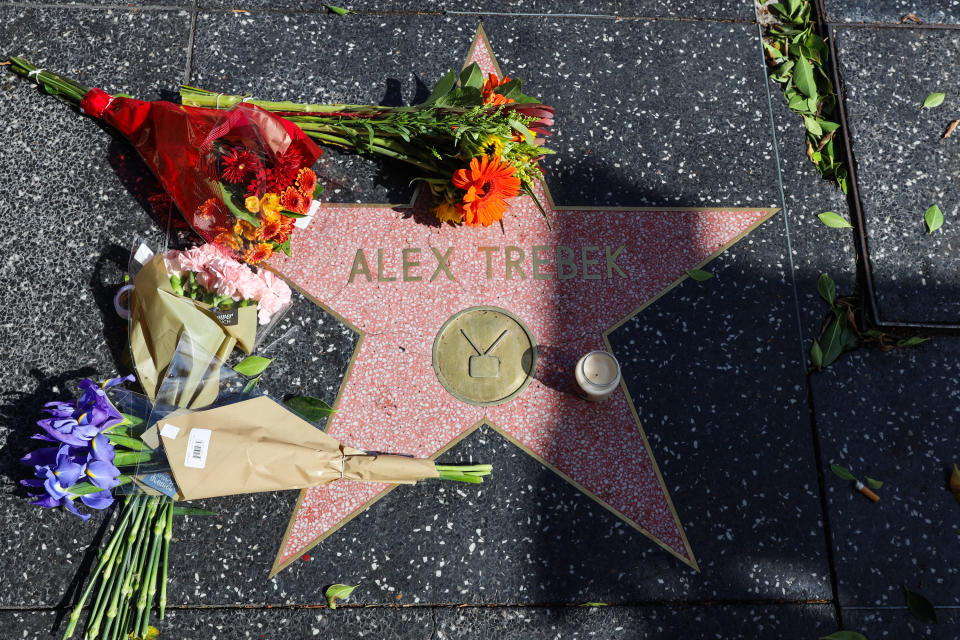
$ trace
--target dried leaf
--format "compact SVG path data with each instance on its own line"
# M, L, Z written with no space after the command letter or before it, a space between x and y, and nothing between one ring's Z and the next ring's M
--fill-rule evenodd
M921 109L927 109L934 108L941 105L944 101L945 97L945 93L935 92L928 95L923 104Z
M901 23L912 22L916 24L922 24L922 22L915 13L908 13L902 17L900 21Z
M951 122L947 127L940 139L941 142L952 135L957 128L960 123L960 119Z
M816 161L814 158L814 149L811 143L808 140L807 145L807 151L806 149L808 160L809 158L811 162L816 163Z
M817 147L817 151L822 151L825 146L832 140L836 133L838 129L834 129L822 137Z

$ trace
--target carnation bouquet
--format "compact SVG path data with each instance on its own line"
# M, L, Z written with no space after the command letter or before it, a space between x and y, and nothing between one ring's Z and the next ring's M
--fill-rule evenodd
M320 153L314 142L406 162L416 167L435 198L432 210L439 222L485 227L503 218L511 199L524 192L545 213L533 191L534 182L543 178L537 160L552 151L542 146L553 122L554 109L523 93L520 80L490 74L485 78L476 63L468 66L458 75L452 70L441 79L425 103L409 107L336 104L303 104L286 101L267 101L182 86L180 106L166 101L143 102L93 89L13 57L10 69L34 80L47 91L79 107L83 113L101 119L128 137L164 185L191 225L208 241L217 241L250 262L260 262L279 250L290 253L291 220L304 216L317 193L316 176L305 171Z

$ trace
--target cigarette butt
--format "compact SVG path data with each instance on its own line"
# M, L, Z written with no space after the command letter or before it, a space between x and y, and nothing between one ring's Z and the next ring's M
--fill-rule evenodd
M879 502L880 497L870 489L860 482L856 482L856 487L860 492L874 502Z

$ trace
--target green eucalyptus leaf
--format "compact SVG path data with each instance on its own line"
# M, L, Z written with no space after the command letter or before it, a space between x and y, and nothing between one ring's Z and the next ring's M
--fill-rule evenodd
M318 398L307 396L298 396L285 401L285 405L302 416L305 419L312 422L318 422L337 411Z
M828 274L823 273L819 276L818 283L818 293L832 308L835 304L836 298L836 287L834 282Z
M839 465L835 464L830 464L830 470L838 477L844 480L855 481L856 479L850 471L843 467Z
M933 624L937 623L937 619L934 607L928 599L919 593L912 591L904 585L904 589L907 607L914 616L922 622Z
M825 226L833 228L852 228L852 226L845 218L834 212L829 211L818 214L818 217Z
M715 276L711 273L700 269L694 269L686 271L686 272L689 277L694 280L698 282L702 282L713 278Z
M826 636L820 637L819 640L867 640L866 636L858 632L845 630L841 630Z
M868 486L872 489L877 490L881 489L885 482L869 477L865 477L865 481Z
M938 205L933 205L925 211L924 219L928 229L928 233L931 234L942 226L944 222L944 216Z
M236 372L247 377L253 377L262 373L269 365L274 360L258 356L249 356L233 367Z
M936 92L928 95L924 101L922 107L923 109L927 109L934 108L941 105L945 99L945 94L943 93Z
M351 586L342 584L334 584L326 589L325 593L330 609L336 609L336 599L347 599L358 585Z

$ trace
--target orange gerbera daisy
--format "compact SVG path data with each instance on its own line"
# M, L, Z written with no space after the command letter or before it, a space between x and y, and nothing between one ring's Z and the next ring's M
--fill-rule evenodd
M214 243L223 246L229 247L236 251L239 251L241 246L238 239L231 230L225 227L218 227L214 229L215 234L214 239Z
M282 224L280 220L280 216L279 216L261 220L261 225L256 232L256 239L260 241L265 242L275 238L282 229Z
M516 177L514 167L497 156L483 156L471 159L469 167L457 170L452 179L454 186L467 192L463 195L461 208L464 215L464 221L468 226L489 225L502 218L507 205L506 199L519 195L521 181Z
M296 188L307 198L311 200L317 185L317 177L314 171L309 168L302 168L298 173L296 179Z
M281 197L281 203L284 209L296 213L306 213L309 202L303 193L292 187L288 187L283 193Z
M495 91L496 88L511 81L507 75L501 81L495 73L490 73L484 82L482 88L482 95L484 104L500 105L504 104L515 103L514 99L507 98Z
M273 252L273 246L268 243L259 243L248 248L244 253L243 259L250 264L256 264L262 262L272 256Z

